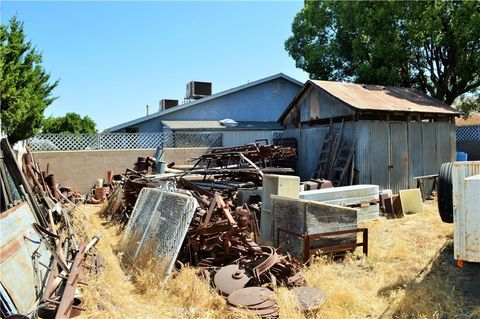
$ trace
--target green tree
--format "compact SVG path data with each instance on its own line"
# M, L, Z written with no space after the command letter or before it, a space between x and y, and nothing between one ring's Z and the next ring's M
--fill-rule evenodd
M82 118L78 113L68 112L65 116L61 117L49 117L44 120L42 129L43 133L76 133L74 134L83 133L97 133L96 124L89 116L85 116Z
M30 41L26 41L22 22L13 17L10 21L9 26L0 25L0 92L1 124L2 132L6 134L12 144L18 141L35 135L41 127L43 118L43 112L56 98L51 96L52 90L57 86L58 82L49 83L50 76L42 66L42 56L35 48Z
M463 116L464 118L468 118L472 112L480 112L480 95L475 95L477 96L462 96L461 98L457 99L453 105L456 108L465 114Z
M399 2L393 1L305 1L304 8L295 16L292 26L293 35L285 41L285 49L295 61L297 66L310 74L314 79L354 81L358 83L414 87L450 105L458 97L468 92L475 94L480 85L480 2L422 1Z

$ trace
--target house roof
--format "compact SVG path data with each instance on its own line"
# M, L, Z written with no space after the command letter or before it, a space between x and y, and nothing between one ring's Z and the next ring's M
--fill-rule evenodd
M471 114L467 119L461 118L459 118L455 119L455 122L456 126L476 126L480 125L480 113L473 113L475 114Z
M357 110L377 110L395 112L409 112L432 113L439 113L457 115L461 114L457 110L444 103L421 92L415 89L409 88L357 84L340 82L309 80L283 113L280 119L281 120L285 117L294 105L311 85L322 90L351 107Z
M205 130L266 130L281 130L282 126L277 122L260 122L240 121L234 126L226 126L222 124L218 121L197 120L193 121L167 120L163 120L162 123L170 128L170 129L178 131Z
M278 78L282 78L300 86L304 84L297 80L282 73L279 73L274 75L241 85L200 99L187 103L145 116L120 124L106 129L106 131L115 131L153 119L187 108L230 94L267 82Z

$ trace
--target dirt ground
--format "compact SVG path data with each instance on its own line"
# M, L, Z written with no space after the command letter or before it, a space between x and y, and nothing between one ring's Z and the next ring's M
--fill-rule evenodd
M325 302L320 309L307 314L297 309L294 296L286 288L278 288L276 292L282 318L480 318L480 264L466 263L460 269L453 258L453 225L441 222L434 202L425 203L423 213L406 216L402 219L365 222L358 226L369 227L369 257L361 255L361 249L341 262L318 258L302 270L308 284L322 290L325 295ZM99 275L88 279L89 284L82 289L86 309L81 318L256 318L248 312L227 307L225 300L196 275L195 269L188 267L174 274L164 290L160 290L160 280L152 270L123 270L120 264L121 254L115 251L120 237L117 226L111 225L100 216L101 206L85 205L76 213L91 235L99 231L104 235L98 245L99 252L106 260L105 270Z

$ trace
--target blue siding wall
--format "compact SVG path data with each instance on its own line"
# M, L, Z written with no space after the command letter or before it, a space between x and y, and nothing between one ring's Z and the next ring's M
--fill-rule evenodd
M162 130L161 120L157 118L153 119L151 119L147 121L135 125L135 127L138 127L139 131L137 132L142 133L157 132L161 132Z
M230 118L236 121L277 121L280 116L294 97L300 91L300 86L281 78L280 78L240 91L198 104L197 105L162 116L162 120L218 120Z

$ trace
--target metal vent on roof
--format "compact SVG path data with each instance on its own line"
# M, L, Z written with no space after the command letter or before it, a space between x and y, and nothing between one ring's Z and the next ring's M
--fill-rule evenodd
M206 82L192 81L186 84L186 99L199 99L203 97L210 96L212 93L212 83L210 82Z
M173 107L178 106L179 101L174 99L161 99L159 105L159 111L165 110Z
M232 119L224 119L219 121L220 123L221 124L228 127L233 127L238 126L238 123Z

